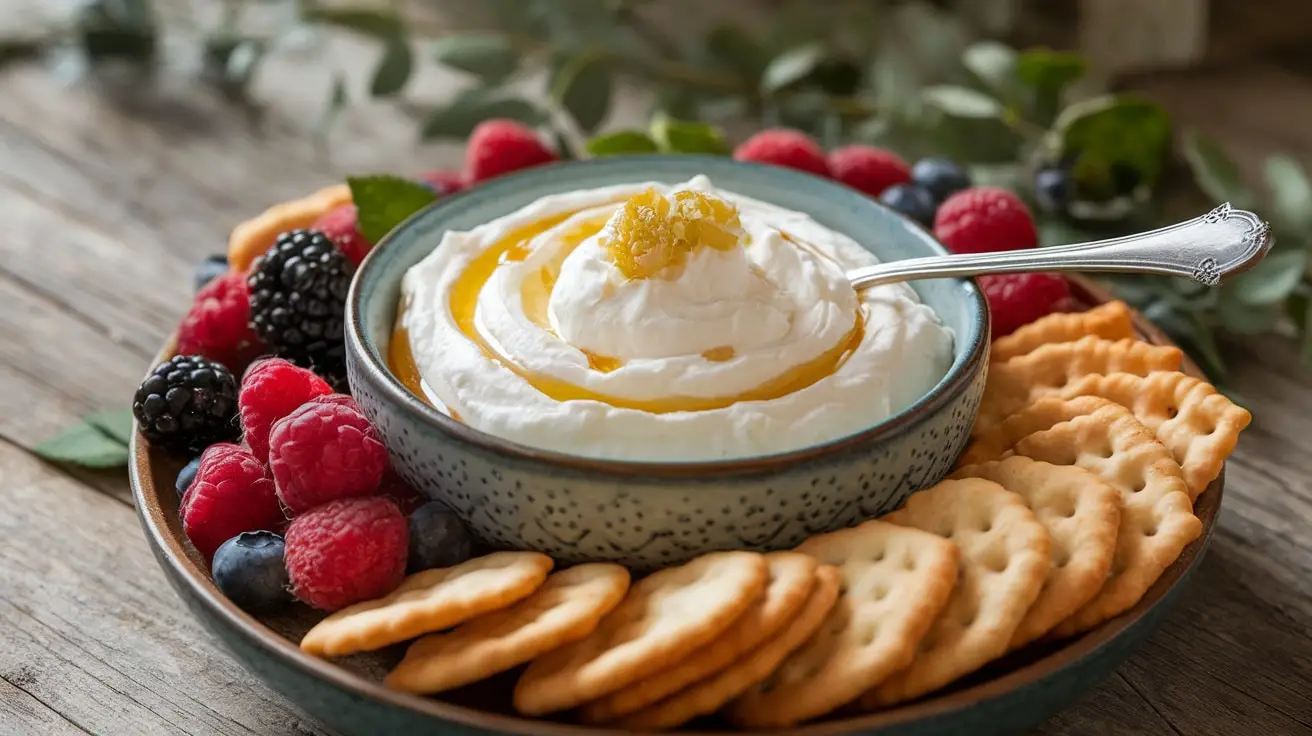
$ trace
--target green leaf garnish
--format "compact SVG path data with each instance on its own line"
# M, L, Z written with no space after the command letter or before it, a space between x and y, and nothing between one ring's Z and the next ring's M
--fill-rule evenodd
M595 156L653 153L658 151L657 144L647 134L640 131L622 130L592 138L586 143L585 148L590 155Z
M427 187L409 179L386 175L347 178L357 210L360 233L371 242L377 244L398 225L420 210L437 200L437 195Z
M107 436L126 446L130 443L134 433L134 417L130 407L117 410L111 410L91 414L85 417L85 422Z
M651 124L651 137L661 152L672 153L715 155L725 155L730 151L721 129L709 124L677 120L659 115Z
M88 423L84 423L68 429L36 446L33 450L38 456L51 461L99 469L106 469L126 466L129 459L129 451L127 445Z

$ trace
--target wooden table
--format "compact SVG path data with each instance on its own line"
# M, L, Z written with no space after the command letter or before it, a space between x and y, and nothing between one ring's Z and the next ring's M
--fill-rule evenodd
M28 450L89 411L125 406L152 356L189 303L191 266L205 254L221 251L231 225L271 203L299 195L355 169L411 172L455 163L456 150L426 146L416 155L408 124L382 109L348 114L324 154L302 134L325 90L274 76L261 83L282 92L261 123L183 83L165 82L163 92L129 91L116 100L86 86L63 87L43 68L23 65L0 75L0 734L317 734L326 732L232 661L186 612L167 584L142 540L124 473L92 473L46 464ZM1237 359L1234 381L1256 418L1229 467L1226 501L1217 537L1188 594L1165 628L1107 682L1044 726L1044 734L1312 734L1312 381L1289 343L1273 339L1231 346ZM1248 144L1270 132L1250 126ZM1305 114L1275 125L1305 126ZM1304 111L1312 93L1302 87Z

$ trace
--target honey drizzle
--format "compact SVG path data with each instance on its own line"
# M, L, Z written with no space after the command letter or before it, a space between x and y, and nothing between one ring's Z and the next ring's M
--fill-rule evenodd
M555 378L531 373L495 351L477 331L474 320L478 296L497 268L509 262L521 261L529 255L531 239L565 221L570 212L515 229L474 258L455 281L449 303L452 315L461 332L482 350L486 356L522 378L540 392L556 402L583 400L597 401L619 408L659 414L719 410L741 402L774 400L806 388L837 370L864 338L864 315L858 310L853 328L830 350L743 393L721 397L672 397L653 400L636 400L602 394ZM410 341L399 314L388 354L389 366L407 388L430 403L432 399L423 388L419 372L414 362ZM521 293L525 314L538 326L549 330L546 309L559 262L542 270L537 278L527 279ZM563 260L575 248L605 224L596 221L585 223L565 234L559 258ZM584 352L592 369L609 373L623 365L623 360ZM730 345L704 351L702 357L720 363L736 356ZM409 306L403 303L401 313Z

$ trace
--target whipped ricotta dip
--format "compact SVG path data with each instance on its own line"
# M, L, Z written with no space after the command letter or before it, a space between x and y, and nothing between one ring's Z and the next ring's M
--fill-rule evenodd
M952 361L952 334L906 284L894 284L855 292L844 271L878 262L860 244L798 212L716 188L702 175L681 184L638 183L551 195L470 231L446 233L430 254L405 274L398 335L406 337L425 399L471 427L528 446L586 457L634 461L698 461L752 457L798 449L857 433L900 411L930 390L946 373ZM661 262L643 242L625 251L635 201L664 201L675 208L693 192L710 196L696 201L731 205L732 218L714 224L715 247L690 247ZM621 263L617 252L631 254L632 262ZM648 269L635 277L634 262Z

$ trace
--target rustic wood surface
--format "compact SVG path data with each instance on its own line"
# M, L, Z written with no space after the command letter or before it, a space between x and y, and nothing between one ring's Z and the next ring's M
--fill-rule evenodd
M355 169L411 172L455 164L459 152L449 147L413 145L409 123L385 108L350 112L324 149L308 144L304 131L326 92L326 83L302 84L309 63L291 59L262 75L258 87L280 93L258 121L182 81L165 81L160 92L63 84L41 65L19 66L0 72L0 633L0 734L328 734L231 660L184 610L145 547L124 474L77 471L44 463L29 448L90 411L124 406L160 343L187 306L193 262L221 248L231 225L271 203L298 195ZM1226 346L1234 359L1234 386L1256 417L1229 467L1226 501L1216 538L1191 588L1166 626L1111 679L1041 728L1042 734L1312 734L1312 375L1298 367L1294 347L1276 338ZM1229 140L1246 158L1278 146L1312 162L1312 81L1254 63L1215 77L1145 80L1181 117ZM1216 106L1211 93L1221 83L1252 103ZM431 78L424 88L449 88L448 80ZM340 53L367 53L344 40Z

